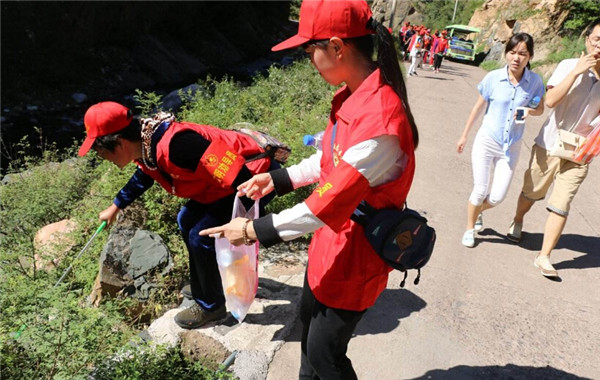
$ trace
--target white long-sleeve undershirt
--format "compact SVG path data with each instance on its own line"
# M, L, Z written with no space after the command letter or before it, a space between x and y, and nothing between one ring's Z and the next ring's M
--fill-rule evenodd
M390 135L384 135L358 143L348 149L341 158L354 168L369 181L369 186L373 187L387 183L400 177L407 163L407 157L398 144L398 137ZM302 202L273 216L273 225L282 240L289 241L316 230L326 224L311 212L306 203ZM301 187L318 181L320 177L320 164L322 153L319 151L295 165L288 168L287 171L294 188Z

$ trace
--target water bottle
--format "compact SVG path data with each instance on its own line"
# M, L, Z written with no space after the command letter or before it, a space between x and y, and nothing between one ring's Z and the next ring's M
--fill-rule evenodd
M533 109L537 108L541 100L539 96L535 96L529 103L527 106L528 108L532 108Z
M312 146L316 148L314 149L321 150L324 131L320 131L313 135L304 135L303 140L303 144L306 146Z

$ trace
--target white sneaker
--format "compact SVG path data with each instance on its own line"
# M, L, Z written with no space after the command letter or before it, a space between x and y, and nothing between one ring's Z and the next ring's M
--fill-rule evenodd
M477 232L481 231L483 228L483 223L482 214L481 212L478 216L474 226L474 231Z
M462 244L467 247L471 248L474 247L475 243L474 234L474 230L472 229L468 230L466 230L462 238Z

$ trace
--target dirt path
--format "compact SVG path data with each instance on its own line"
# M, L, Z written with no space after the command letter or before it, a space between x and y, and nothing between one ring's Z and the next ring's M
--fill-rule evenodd
M503 237L512 219L533 139L547 114L528 121L517 172L506 201L485 214L483 230L474 249L464 248L460 242L466 219L466 202L472 186L470 159L471 144L476 131L472 131L467 149L461 156L455 152L455 145L477 96L476 86L486 73L479 68L445 61L440 75L422 69L417 77L408 77L409 99L421 133L416 176L408 201L411 207L425 212L439 236L433 258L424 270L418 287L411 284L415 274L411 272L405 289L400 289L401 274L394 271L387 289L361 322L350 344L349 353L360 379L530 379L585 378L600 379L600 175L599 163L593 163L589 175L576 198L565 230L552 259L562 278L561 283L544 279L532 263L536 252L541 246L543 228L547 213L543 201L533 207L525 221L525 236L520 246L508 243ZM269 368L268 380L297 379L299 364L298 326L277 353Z

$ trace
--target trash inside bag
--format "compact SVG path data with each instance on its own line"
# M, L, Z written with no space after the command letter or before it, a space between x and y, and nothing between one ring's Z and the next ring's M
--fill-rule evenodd
M258 242L251 245L232 246L226 238L218 238L215 242L216 256L223 287L227 308L236 319L241 323L244 319L256 295L258 284L257 260L258 254ZM258 199L248 212L238 197L235 197L233 209L232 218L241 217L252 219L256 219L259 214L259 206Z

